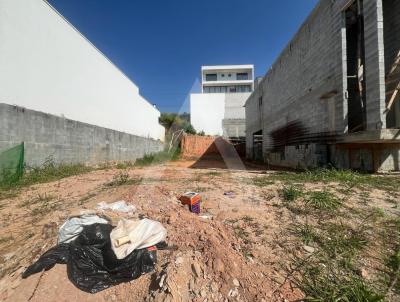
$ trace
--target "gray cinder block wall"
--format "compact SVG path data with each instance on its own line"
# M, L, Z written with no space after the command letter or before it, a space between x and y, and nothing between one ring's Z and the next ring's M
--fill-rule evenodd
M349 123L346 22L344 10L351 1L345 0L321 0L256 88L246 103L246 153L248 158L254 158L253 135L262 131L263 138L263 156L265 161L272 165L280 165L292 167L305 167L334 165L339 168L352 168L372 171L381 170L398 170L399 150L399 131L395 129L387 129L385 71L393 60L396 50L400 52L399 30L386 29L384 37L384 27L397 26L400 13L398 0L363 0L364 29L366 102L366 126L362 131L368 135L361 137L359 133L349 133ZM384 41L390 41L390 51L386 50ZM390 11L387 15L388 20L384 21L384 11Z
M251 93L226 93L225 96L225 109L224 118L222 122L222 127L224 131L224 136L230 138L245 138L245 110L244 106L247 100Z
M67 119L61 117L6 104L0 104L0 151L12 147L22 142L25 142L25 163L29 166L41 166L50 156L57 163L72 163L95 164L111 161L132 161L145 155L163 150L163 143L156 140L137 136L100 127Z

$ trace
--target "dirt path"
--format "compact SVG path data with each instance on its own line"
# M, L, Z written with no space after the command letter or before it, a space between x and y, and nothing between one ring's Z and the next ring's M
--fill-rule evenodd
M0 201L1 222L0 227L0 301L7 301L294 301L302 298L303 294L290 280L288 274L292 253L299 256L305 255L304 244L289 230L294 221L303 219L293 214L293 209L284 206L279 191L282 187L282 182L274 181L260 185L253 180L270 175L253 167L246 171L228 171L220 163L207 162L193 166L194 162L180 161L158 166L121 170L113 169L97 171L47 184L36 185L23 191L18 197ZM68 216L82 209L93 209L100 201L113 202L123 199L137 207L137 212L149 218L162 222L168 231L168 243L178 245L178 251L159 251L155 273L145 275L135 281L117 286L94 295L87 294L76 289L68 280L65 266L59 265L49 271L22 280L20 276L23 270L56 242L58 228ZM201 217L191 214L176 198L186 191L196 191L201 193L203 200ZM371 189L370 194L375 205L392 215L399 215L388 198L387 193ZM105 185L122 173L128 173L132 183L110 187ZM305 184L306 189L317 189L329 185Z

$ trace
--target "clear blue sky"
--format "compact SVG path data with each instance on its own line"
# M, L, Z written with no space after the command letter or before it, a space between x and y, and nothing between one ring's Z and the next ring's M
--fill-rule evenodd
M318 0L134 0L49 0L49 2L129 77L139 86L141 94L163 112L176 112L180 110L187 110L187 95L192 90L197 91L201 65L244 64L254 64L257 76L264 75L316 4Z

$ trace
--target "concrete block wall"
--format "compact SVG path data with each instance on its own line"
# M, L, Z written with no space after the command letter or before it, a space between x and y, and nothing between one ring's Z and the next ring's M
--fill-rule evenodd
M276 165L291 168L297 168L301 169L308 168L314 168L328 165L327 156L327 150L328 150L326 145L312 144L305 145L291 146L286 146L283 154L279 153L272 152L268 154L267 158L267 162L272 165Z
M246 122L246 158L251 159L253 155L253 134L258 131L262 130L262 112L261 107L259 101L260 97L262 97L262 89L256 89L251 96L247 101L245 106Z
M332 162L336 168L343 169L351 169L372 172L383 172L400 171L400 144L365 144L361 145L344 145L330 146L330 150Z
M61 15L44 0L0 0L0 102L23 107L65 117L70 119L135 135L164 140L165 129L159 123L160 112L153 105L140 95L139 87L134 83L116 66Z
M324 0L319 2L314 10L264 78L256 90L249 99L246 106L246 117L248 121L247 136L252 136L251 132L257 124L258 112L262 110L262 125L264 145L264 152L271 148L273 143L270 136L271 132L285 126L288 122L298 121L311 132L334 132L345 133L347 125L346 113L343 109L345 101L344 96L343 78L342 25L342 14L340 10L342 3ZM257 109L260 95L262 99L262 108ZM329 94L329 98L324 97Z
M225 95L225 109L224 120L222 121L224 132L224 137L245 137L245 104L247 100L251 93L229 93Z
M0 104L0 150L4 150L23 142L25 143L25 161L28 166L40 166L47 158L52 157L56 163L73 163L96 164L109 161L132 161L145 155L163 150L163 145L161 141L129 134L101 127L75 121L44 113L6 104Z
M365 60L366 94L367 130L373 130L386 128L385 99L385 79L384 52L383 21L382 0L363 0L364 5L363 9L364 13L364 25L365 47Z
M224 137L238 138L242 138L245 137L245 127L246 127L245 123L245 119L224 119L222 122L223 127L224 131Z
M252 139L253 133L262 130L263 134L263 152L266 159L268 154L277 151L271 134L278 130L284 130L286 126L295 123L303 129L308 137L315 137L323 139L334 136L339 137L348 133L347 71L346 34L344 10L351 1L347 0L320 0L313 11L264 77L246 103L246 147L248 156L251 158L253 145ZM365 48L366 60L365 65L367 117L367 131L386 128L385 103L385 75L383 3L388 0L363 0ZM297 146L279 146L279 156L285 155L286 160L297 161L296 151L287 153L288 149ZM262 96L262 107L258 104ZM318 141L310 139L309 144ZM398 17L398 10L393 14Z

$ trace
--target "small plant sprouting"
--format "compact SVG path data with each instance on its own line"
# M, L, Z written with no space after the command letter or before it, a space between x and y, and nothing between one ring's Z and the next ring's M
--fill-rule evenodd
M303 195L303 194L302 190L297 188L293 186L286 186L281 190L280 194L285 202L292 202L294 201Z
M340 207L342 203L334 194L328 191L317 191L313 192L310 192L307 197L306 200L306 204L316 209L323 210L334 210Z
M125 185L130 185L138 183L142 182L141 181L141 179L134 179L130 178L128 173L124 172L120 172L116 174L115 174L113 178L110 182L106 183L106 186L111 187L115 187Z

